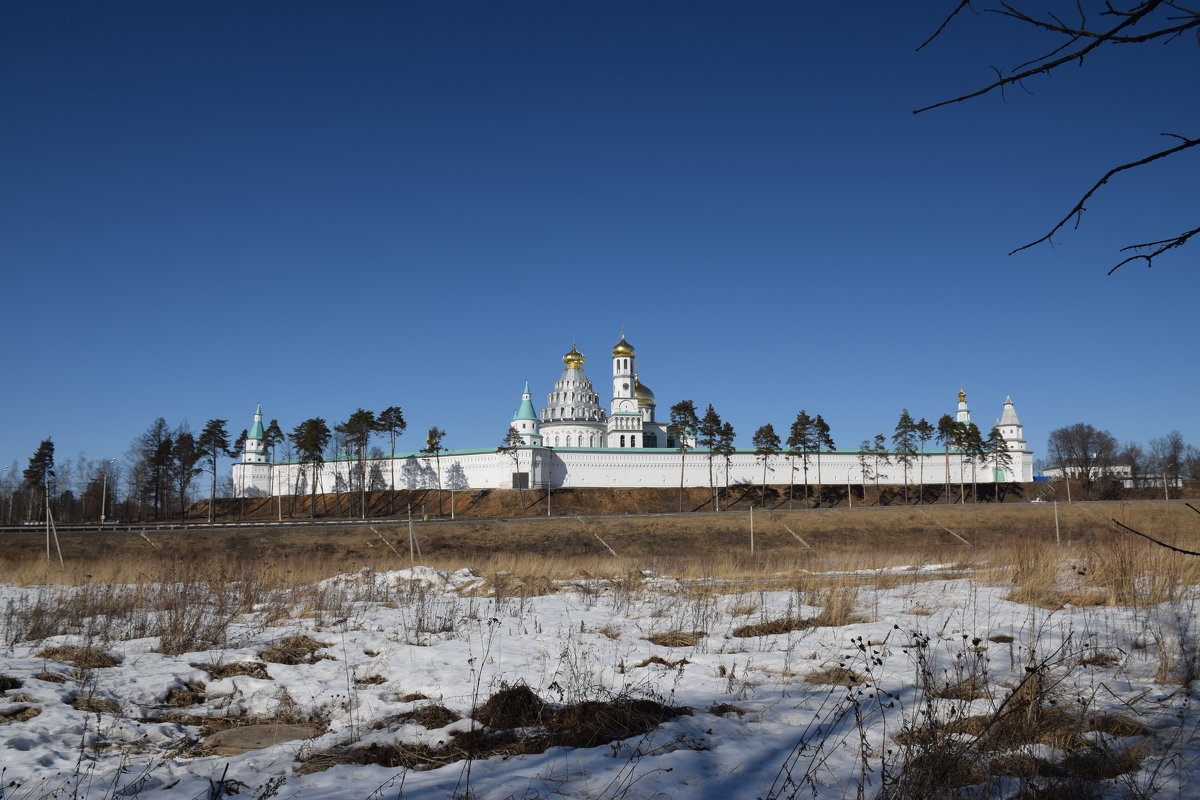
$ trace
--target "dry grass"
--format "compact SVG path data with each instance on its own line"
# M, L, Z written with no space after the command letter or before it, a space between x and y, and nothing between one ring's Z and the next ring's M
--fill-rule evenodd
M121 662L117 657L99 648L84 646L65 645L44 648L35 654L38 657L70 663L80 669L91 669L112 667L117 665Z
M803 676L806 682L816 685L832 685L848 687L860 685L866 681L866 677L850 669L839 666L831 667L811 672Z
M427 745L379 744L356 748L353 744L309 755L299 771L305 773L323 770L339 764L374 764L392 768L428 768L471 759L541 753L552 747L591 747L647 733L664 722L682 714L691 714L690 709L669 706L650 700L620 697L609 701L588 701L572 705L552 706L541 699L525 685L503 688L475 710L473 717L485 727L455 733L447 744L435 748ZM446 717L441 716L429 722L443 728Z
M819 627L839 627L864 621L864 618L855 613L855 605L857 601L857 588L843 587L827 589L824 598L813 598L815 603L823 603L824 607L818 615L810 618L799 618L791 617L740 626L732 631L732 637L745 638L779 634Z
M424 564L441 568L473 567L481 574L568 579L584 573L616 577L647 566L676 576L776 580L780 577L849 567L870 569L902 564L1012 561L1006 551L1022 541L1041 551L1054 537L1053 513L1044 505L1011 503L999 505L776 510L756 517L755 554L749 554L746 514L683 515L591 519L586 525L573 518L534 518L508 521L466 520L416 526ZM383 571L408 566L367 526L349 524L344 527L154 532L155 550L140 537L119 533L62 534L66 569L46 564L38 534L21 532L7 535L5 552L0 553L0 580L20 584L71 584L115 587L165 582L223 587L234 583L257 591L300 586L365 567ZM1060 530L1077 555L1093 545L1131 537L1117 532L1108 520L1112 516L1178 546L1200 550L1200 528L1191 520L1195 515L1181 503L1113 503L1059 504ZM408 554L405 526L375 526L400 553ZM1194 581L1179 575L1180 567L1167 565L1170 580ZM784 526L802 535L813 547L803 548ZM868 577L873 580L918 580L904 575ZM596 539L596 532L620 555L614 558ZM946 532L948 527L972 543L970 548ZM729 546L741 540L748 546L740 551ZM1122 566L1119 559L1096 569Z
M669 631L645 637L647 641L660 646L671 648L694 647L708 634L704 631Z
M270 679L265 664L258 662L235 662L224 664L213 663L209 664L193 664L189 665L207 673L213 681L236 676L247 676L260 679Z
M330 643L321 642L302 634L297 634L288 637L260 652L259 657L268 662L287 665L312 664L325 659L333 660L333 656L326 654L317 655L317 651L331 646Z

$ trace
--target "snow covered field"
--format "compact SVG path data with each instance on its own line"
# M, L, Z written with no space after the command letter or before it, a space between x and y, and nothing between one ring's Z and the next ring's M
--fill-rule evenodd
M1188 680L1197 670L1193 592L1157 604L1072 606L1053 611L1004 599L1013 587L947 564L848 576L815 575L755 589L646 574L617 579L490 583L465 570L450 574L426 568L337 576L301 595L267 591L239 604L237 586L77 587L1 587L0 798L329 798L826 798L947 796L1036 797L1043 787L1059 797L1199 797L1197 720ZM261 722L311 723L313 735L234 755L216 754L207 732ZM508 717L479 713L491 699L512 701ZM70 613L90 605L108 610L93 617Z

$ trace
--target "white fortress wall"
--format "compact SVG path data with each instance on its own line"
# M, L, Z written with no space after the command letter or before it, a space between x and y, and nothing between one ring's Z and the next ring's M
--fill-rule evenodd
M521 448L517 467L510 454L493 451L450 451L440 457L440 486L445 489L513 488L513 471L529 473L530 486L544 486L548 472L553 487L679 487L682 457L676 449ZM232 466L235 496L272 496L276 494L309 494L312 468L304 464L238 464ZM429 489L438 487L439 459L421 454L366 461L368 487L372 489ZM763 479L762 460L751 451L739 451L728 459L716 455L712 460L712 481L718 485L759 484ZM820 482L826 484L864 483L863 470L858 452L822 453L820 460ZM321 469L317 492L340 492L358 488L357 462L350 460L326 461ZM908 473L908 484L918 484L923 473L925 484L946 482L945 453L929 452L913 460ZM804 483L803 458L778 455L769 459L767 484ZM976 463L973 474L971 461L950 453L949 482L994 482L992 463ZM684 486L702 487L710 484L709 459L705 450L689 450L682 464ZM905 481L903 468L895 462L882 463L867 455L868 483L898 485ZM1003 480L1032 481L1032 454L1016 452ZM808 459L808 484L818 483L816 454Z

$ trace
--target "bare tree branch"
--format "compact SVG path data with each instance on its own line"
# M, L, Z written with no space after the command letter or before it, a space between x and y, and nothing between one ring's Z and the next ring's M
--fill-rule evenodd
M1137 161L1127 163L1111 169L1082 196L1068 214L1061 219L1049 232L1040 238L1015 249L1008 254L1011 255L1047 241L1074 217L1077 228L1082 214L1086 209L1086 203L1109 179L1120 172L1139 167L1174 154L1200 144L1200 139L1190 139L1174 134L1163 134L1181 139L1183 143L1172 148L1158 152ZM1140 245L1133 245L1123 249L1153 246L1175 240L1169 239L1162 242L1152 242ZM1146 256L1133 256L1125 261L1135 260ZM1190 233L1185 236L1190 239Z
M1194 556L1200 556L1200 552L1196 552L1179 548L1165 543L1121 523L1114 519L1110 519L1113 523L1123 529L1146 539L1162 547L1182 554Z
M1106 42L1114 39L1120 31L1135 25L1160 4L1161 0L1145 3L1109 31L1095 36L1088 44L1050 61L1044 61L1049 55L1034 60L1034 65L1021 71L999 79L976 91L917 109L913 113L915 114L974 98L1010 84L1021 82L1025 79L1041 73L1047 73L1064 64L1083 59L1087 54ZM1193 23L1200 25L1200 17ZM1059 52L1061 47L1051 52Z
M919 46L915 49L918 52L935 39L947 27L950 22L960 11L969 6L970 0L960 0L959 4L946 18L932 35Z
M1068 63L1081 63L1088 54L1104 44L1135 44L1153 41L1170 42L1187 30L1196 29L1200 39L1200 10L1188 8L1172 0L1130 0L1131 8L1115 8L1113 0L1098 0L1092 4L1098 17L1112 19L1109 27L1094 27L1089 21L1084 0L1074 0L1079 22L1070 25L1052 10L1037 17L1019 9L1009 0L995 0L995 6L985 11L1064 38L1058 46L1005 72L994 67L995 80L972 92L916 109L915 114L968 100L995 91L1003 95L1010 84L1025 87L1024 81L1036 75L1047 74ZM1043 236L1011 251L1010 255L1046 242L1053 244L1053 237L1073 220L1078 229L1087 203L1109 180L1124 171L1147 165L1200 144L1200 139L1174 134L1163 134L1181 140L1178 145L1111 169L1084 193L1069 212ZM1109 270L1108 275L1132 261L1144 261L1149 268L1157 256L1181 246L1200 233L1200 227L1171 237L1122 247L1119 252L1142 251L1127 256ZM953 18L970 5L969 0L960 0L931 37L916 49L922 49L942 33Z

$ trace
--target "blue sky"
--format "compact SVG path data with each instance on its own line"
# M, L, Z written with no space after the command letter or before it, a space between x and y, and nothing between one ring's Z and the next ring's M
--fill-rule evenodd
M418 449L429 425L445 428L449 447L492 447L502 440L526 378L540 407L574 338L603 397L607 394L608 352L624 326L663 414L679 398L712 404L736 426L741 446L766 421L784 432L800 408L825 416L840 447L893 429L901 408L936 421L964 382L975 419L986 428L1011 393L1037 458L1051 429L1082 421L1141 442L1176 428L1197 445L1194 309L1200 286L1194 248L1106 276L1121 247L1195 227L1194 152L1121 178L1092 202L1079 230L1012 257L1006 252L1043 234L1107 168L1163 148L1162 132L1200 132L1193 82L1200 50L1192 40L1104 53L1018 90L915 116L911 110L989 82L991 65L1012 66L1047 49L1047 42L997 17L966 13L922 53L914 52L954 3L930 4L674 3L45 3L11 6L0 34L3 163L0 192L6 370L0 464L24 464L42 438L53 436L61 458L119 458L157 416L198 429L213 416L245 428L257 401L288 430L308 416L341 421L357 408L403 407L411 427L399 446Z

